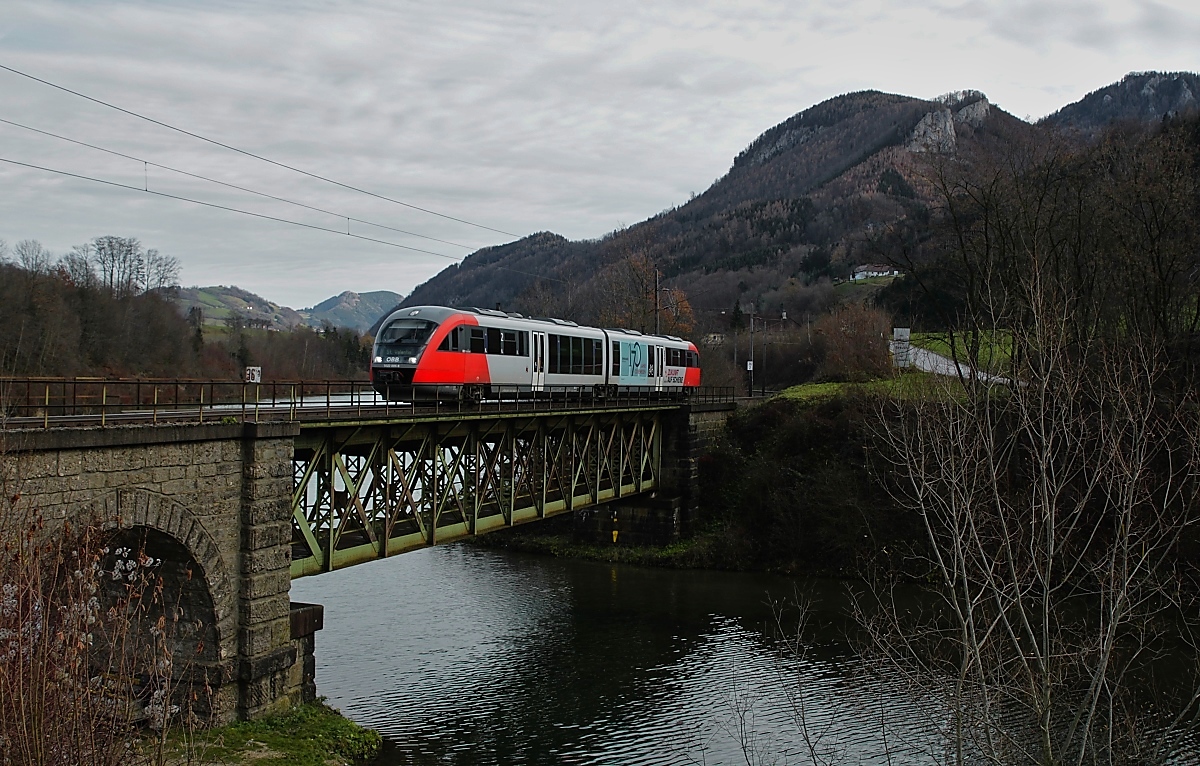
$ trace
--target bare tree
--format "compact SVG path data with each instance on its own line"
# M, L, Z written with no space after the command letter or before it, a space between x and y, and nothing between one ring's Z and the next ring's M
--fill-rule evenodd
M59 259L58 266L61 273L74 285L80 287L95 287L97 280L95 270L92 264L90 244L75 245L70 252L65 254Z
M52 261L52 254L38 240L26 239L18 242L13 249L17 264L27 271L33 273L44 274L49 272Z
M1175 565L1180 537L1191 527L1200 495L1197 402L1171 379L1174 368L1164 334L1131 320L1139 305L1123 301L1123 285L1105 275L1103 234L1110 224L1100 193L1110 181L1071 157L1043 154L1015 159L980 181L943 178L944 217L967 281L963 326L967 355L974 362L1007 344L1003 385L966 376L932 385L926 395L895 404L880 420L897 499L920 516L926 533L928 568L939 606L921 617L900 606L887 589L875 589L860 605L860 618L869 628L871 655L914 685L913 699L926 706L945 739L930 755L942 762L1011 764L1160 763L1175 755L1181 728L1195 725L1200 686L1176 675L1174 688L1155 688L1155 661L1168 642L1190 637L1195 608L1186 608ZM1160 278L1180 279L1186 270Z
M102 284L116 294L126 295L140 292L145 283L146 275L146 266L145 253L139 240L135 239L108 235L95 238L91 244L93 260Z
M691 331L694 324L694 316L686 295L682 290L663 287L656 277L656 267L648 255L634 251L605 268L589 284L598 303L595 310L597 321L606 326L624 327L652 334L656 329L665 334L684 335Z
M156 249L151 248L146 250L144 258L145 264L145 287L146 291L157 290L162 290L179 286L180 262L173 256L162 254Z

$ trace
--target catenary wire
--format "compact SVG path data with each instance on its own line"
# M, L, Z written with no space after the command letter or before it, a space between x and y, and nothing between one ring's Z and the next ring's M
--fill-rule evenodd
M165 170L284 203L333 216L340 219L376 227L403 234L470 250L470 246L393 227L375 222L344 215L306 204L193 173L99 146L5 119L0 118L0 123L6 124L63 141L82 146Z
M462 257L443 254L431 251L390 242L317 225L300 222L195 199L98 178L0 157L1 162L129 190L241 214L249 216L346 236L461 262Z
M218 204L121 183L5 158L0 156L0 162L123 189L189 203L314 230L340 235L392 247L435 256L461 263L467 256L453 256L330 228L291 220ZM495 264L497 268L537 278L570 284L564 280Z
M434 211L373 192L298 168L167 123L68 88L5 65L0 64L1 69L131 116L225 149L340 187L435 216L498 233L519 238L522 235L517 234Z

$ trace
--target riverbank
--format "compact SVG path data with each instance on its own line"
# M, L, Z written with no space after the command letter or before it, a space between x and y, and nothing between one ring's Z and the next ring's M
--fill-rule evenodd
M378 732L358 725L321 701L298 706L283 713L251 721L240 722L217 728L188 732L173 729L162 742L149 737L141 741L141 753L150 763L168 766L228 766L232 764L253 764L257 766L354 766L369 763L379 755L382 741Z
M896 506L872 460L877 451L872 427L880 396L906 395L923 377L907 376L865 384L808 384L731 414L725 432L698 461L700 505L691 536L662 547L617 544L580 539L569 515L479 537L473 545L567 558L661 567L765 572L826 577L856 577L883 567L895 572L920 569L911 552L921 544L921 531L911 515Z

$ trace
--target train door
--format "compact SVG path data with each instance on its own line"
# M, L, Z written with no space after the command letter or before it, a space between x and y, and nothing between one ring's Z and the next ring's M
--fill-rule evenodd
M535 331L531 333L532 337L532 390L536 392L544 391L545 386L547 333Z
M664 367L665 357L665 347L661 345L657 345L653 347L654 351L654 368L653 372L654 378L654 391L663 391L663 383L665 371Z

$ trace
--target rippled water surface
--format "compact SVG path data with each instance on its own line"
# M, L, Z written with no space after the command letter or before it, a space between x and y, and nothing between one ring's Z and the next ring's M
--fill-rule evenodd
M294 582L292 599L325 605L325 627L317 636L318 691L354 720L379 730L388 742L387 763L518 764L745 764L744 746L755 763L807 763L800 723L806 723L817 747L837 749L849 763L886 763L879 722L887 710L892 763L927 763L910 745L919 738L904 720L905 701L900 690L851 678L842 661L839 586L760 575L648 569L529 556L449 545ZM769 601L791 598L797 585L819 599L815 638L802 658L780 651Z

